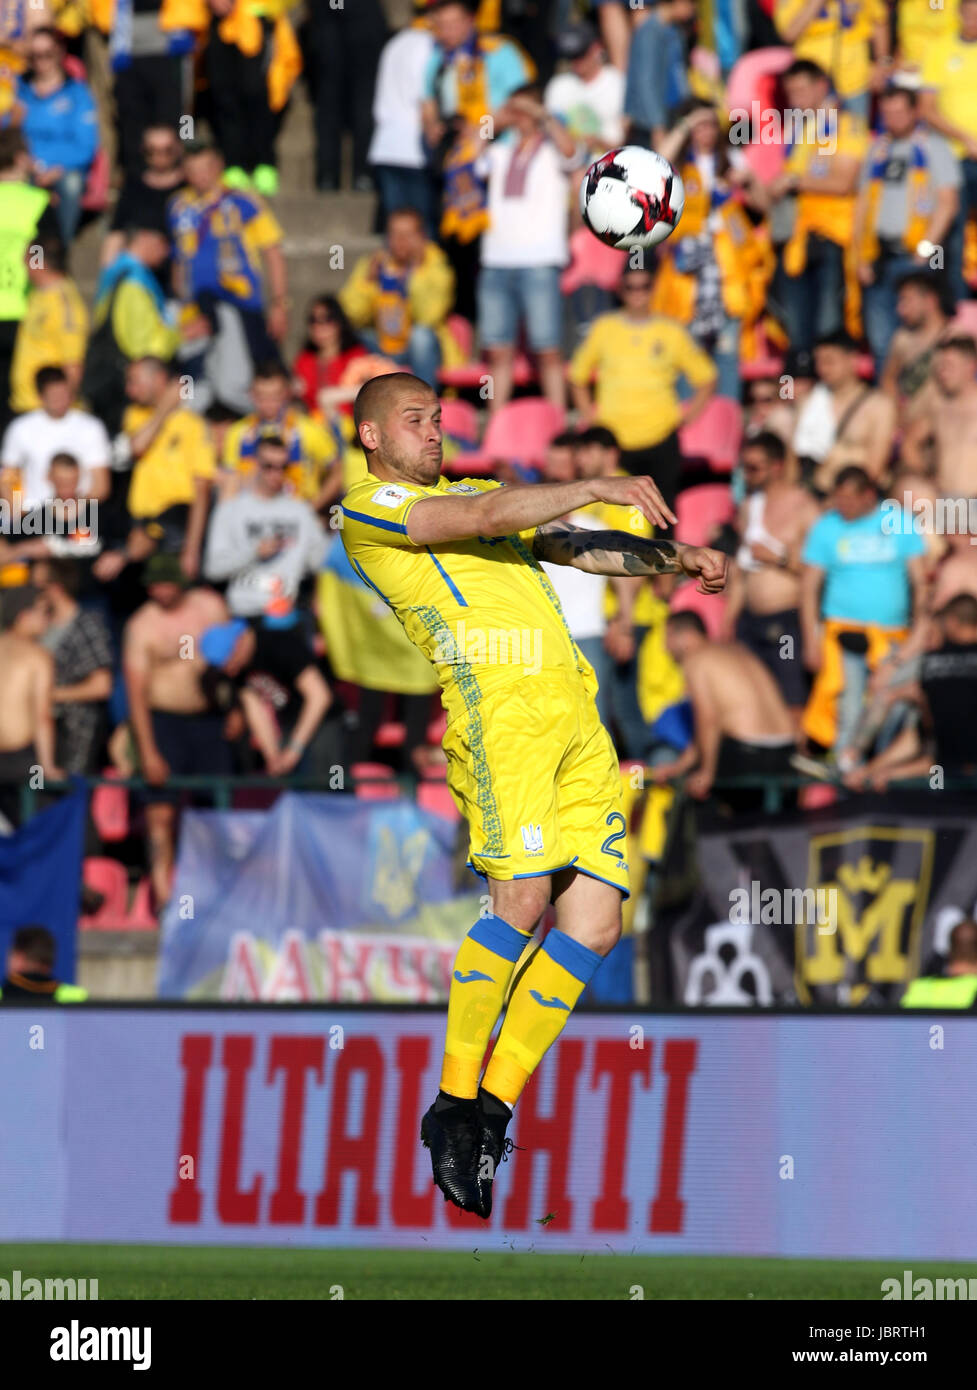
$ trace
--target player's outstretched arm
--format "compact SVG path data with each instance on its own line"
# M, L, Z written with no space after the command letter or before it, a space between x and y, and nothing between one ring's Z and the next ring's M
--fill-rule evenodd
M498 488L477 495L459 494L425 498L415 503L407 517L407 536L413 544L424 545L469 539L480 536L501 537L536 527L597 501L635 506L655 526L667 526L676 520L653 481L646 477L615 477Z
M538 528L533 543L533 553L538 560L574 567L592 573L613 576L639 576L679 572L699 579L699 591L706 593L720 592L726 583L727 557L720 552L705 548L694 547L666 539L651 539L632 535L623 531L594 531L562 522L555 522Z

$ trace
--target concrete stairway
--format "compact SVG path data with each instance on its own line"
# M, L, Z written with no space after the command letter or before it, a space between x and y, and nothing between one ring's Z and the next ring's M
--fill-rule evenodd
M306 305L315 294L335 292L343 284L358 257L380 245L373 231L376 201L372 194L345 192L325 195L315 192L313 111L303 82L296 85L277 143L281 191L271 204L285 231L285 251L289 269L289 290L293 303L287 351L291 354L301 345ZM85 224L71 251L71 270L87 303L93 299L101 246L109 223L108 213Z

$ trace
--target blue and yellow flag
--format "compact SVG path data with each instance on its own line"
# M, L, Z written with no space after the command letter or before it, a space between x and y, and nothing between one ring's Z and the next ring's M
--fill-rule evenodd
M329 660L337 678L368 688L408 695L432 694L438 687L434 669L428 660L409 640L395 615L370 587L356 574L341 543L337 541L332 546L318 581L318 604L320 628L326 641Z

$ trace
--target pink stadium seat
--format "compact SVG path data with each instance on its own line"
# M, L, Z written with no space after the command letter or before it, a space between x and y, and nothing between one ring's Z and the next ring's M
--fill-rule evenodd
M474 329L470 321L458 314L452 314L447 318L446 327L460 348L466 362L470 360L472 356L474 339Z
M492 373L488 362L478 361L455 367L439 368L438 379L442 385L463 389L477 389L484 383L485 378ZM513 372L514 385L520 387L528 384L535 379L535 372L531 362L524 354L517 353L514 361Z
M126 839L130 832L128 791L125 787L103 783L99 785L93 790L90 807L92 819L100 840L106 843L114 843ZM102 776L114 778L120 776L115 769L106 769Z
M148 877L143 877L138 884L125 923L126 930L155 930L158 926L158 921L152 910L151 884Z
M718 639L725 601L722 594L704 595L698 591L695 582L689 581L676 590L669 607L672 612L687 611L694 611L702 618L711 639Z
M715 471L730 472L737 462L743 430L742 411L737 402L721 396L712 396L697 420L680 429L680 449L685 458L705 458Z
M445 782L422 781L418 787L416 800L419 808L442 816L456 823L461 819L458 809Z
M563 411L541 396L511 401L491 418L480 450L464 459L466 469L474 463L490 468L498 458L533 465L542 464L550 440L565 427L565 415Z
M123 929L126 923L128 900L128 874L125 866L115 859L104 857L89 857L83 861L83 883L94 891L103 895L104 901L94 914L80 916L79 929Z
M783 357L768 356L740 363L740 378L745 381L762 380L779 377L783 369Z
M566 296L584 285L594 285L611 291L618 286L625 265L627 253L605 245L585 227L580 227L571 236L569 246L571 260L561 277L560 284L561 292Z
M111 174L110 162L104 148L99 147L89 170L81 202L82 210L99 214L107 208Z
M769 47L745 53L733 67L728 80L726 107L735 120L736 113L752 114L754 102L760 112L778 108L778 77L794 61L791 49L784 47ZM754 139L740 146L751 169L761 181L767 182L777 174L786 155L782 143L764 143L755 130ZM778 133L771 130L767 135Z
M403 723L387 720L380 724L374 739L375 746L379 748L394 748L402 746L406 738L406 727Z
M678 494L675 508L677 517L676 538L686 544L701 546L708 544L715 528L734 517L734 505L729 485L716 483L692 487Z
M369 762L354 764L351 769L357 799L376 800L399 799L400 791L391 768L384 764Z
M839 789L831 784L820 782L815 782L798 789L798 807L805 810L814 810L834 804L839 799Z
M954 331L977 338L977 300L962 300L957 307L956 317L952 326Z
M460 400L448 399L441 402L441 420L443 432L465 443L478 443L478 412L471 403Z
M99 146L92 164L89 170L81 205L84 210L99 213L107 208L111 174L110 163L103 147ZM81 58L68 54L64 60L64 70L69 78L83 82L87 82L87 71Z
M426 733L427 742L434 745L440 745L443 739L446 728L447 719L446 714L443 710L440 710L428 725Z

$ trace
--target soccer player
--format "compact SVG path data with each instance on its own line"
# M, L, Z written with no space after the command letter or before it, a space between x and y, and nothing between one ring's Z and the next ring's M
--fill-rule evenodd
M449 721L444 739L450 790L470 825L470 865L488 881L491 911L476 923L458 950L449 997L446 1043L438 1097L422 1120L421 1139L431 1151L434 1181L456 1206L489 1217L496 1164L512 1143L504 1137L514 1104L621 930L621 900L628 895L628 866L621 846L626 834L616 753L595 709L596 678L572 640L541 561L571 565L595 574L634 575L680 572L697 578L704 593L723 588L726 560L720 553L617 531L579 529L557 519L593 502L632 505L658 527L675 522L651 478L618 476L508 488L486 479L453 482L441 478L442 442L439 398L420 378L399 373L370 379L355 398L354 421L369 471L344 497L341 535L352 566L395 612L410 638L436 666ZM551 899L557 923L517 977L491 1060L479 1085L484 1055L523 949Z

